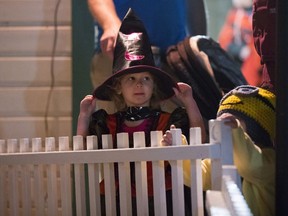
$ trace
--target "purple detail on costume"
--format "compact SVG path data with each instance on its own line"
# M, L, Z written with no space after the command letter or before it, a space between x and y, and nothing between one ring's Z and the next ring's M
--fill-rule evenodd
M135 41L136 42L140 40L140 35L142 35L142 33L132 33L128 35L127 34L123 34L123 37L127 40L131 41Z
M125 51L125 59L128 61L142 60L145 56L143 55L137 55L131 54L127 51Z
M136 45L139 40L140 42L142 33L140 33L134 32L136 33L132 33L128 35L124 34L122 34L122 37L127 41L128 47L132 47ZM129 61L141 60L146 56L142 55L133 54L133 52L129 52L129 48L128 51L125 52L125 58L128 62Z

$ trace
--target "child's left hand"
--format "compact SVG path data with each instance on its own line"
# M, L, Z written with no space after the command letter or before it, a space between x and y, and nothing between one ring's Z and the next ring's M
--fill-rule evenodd
M204 142L206 139L206 134L204 122L202 118L202 116L196 101L195 100L193 96L193 91L191 86L187 84L182 82L178 82L178 89L174 88L173 89L175 93L176 98L180 101L185 108L189 119L189 126L192 127L201 127L202 139Z
M176 98L182 102L185 107L189 105L193 99L193 94L191 86L187 84L182 82L177 82L179 89L173 88L173 89L175 93Z
M172 144L172 135L171 131L170 131L171 129L175 129L176 128L175 125L171 125L170 127L170 130L169 130L167 130L163 136L162 140L161 141L161 145L164 146L171 146Z

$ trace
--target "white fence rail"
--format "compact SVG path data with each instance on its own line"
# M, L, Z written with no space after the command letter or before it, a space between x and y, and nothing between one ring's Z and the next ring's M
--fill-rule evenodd
M73 136L72 148L68 137L60 137L57 142L54 137L49 137L44 140L37 138L15 140L17 139L0 140L0 215L49 215L61 215L65 216L76 215L101 215L100 192L100 181L103 176L105 180L105 191L106 215L116 215L116 196L114 170L114 164L118 163L119 194L121 215L131 215L131 198L130 161L135 163L135 176L137 208L138 215L148 215L147 177L146 162L151 161L153 173L153 183L155 215L167 215L164 173L164 161L169 161L171 166L173 215L184 215L183 175L182 160L191 160L191 179L192 215L204 215L204 209L201 164L202 158L211 158L211 174L212 190L222 191L222 164L233 164L231 133L221 122L212 119L209 123L210 130L210 142L202 145L199 139L201 135L199 128L190 128L190 145L182 146L181 130L177 129L173 130L173 146L164 147L158 145L162 137L162 132L156 131L151 132L151 147L145 147L144 133L140 132L134 133L134 148L128 148L128 135L124 133L117 134L118 149L112 149L112 135L102 135L102 149L98 149L97 136L88 136L86 140L87 149L84 151L84 142L82 136Z

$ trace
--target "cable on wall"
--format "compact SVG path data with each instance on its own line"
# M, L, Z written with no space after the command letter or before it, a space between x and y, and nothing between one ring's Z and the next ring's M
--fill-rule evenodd
M45 125L45 137L48 137L49 135L49 125L48 120L49 106L50 108L52 94L55 86L55 70L54 72L55 58L56 48L58 36L58 13L61 0L58 0L56 4L55 10L54 13L54 33L52 50L51 54L50 73L51 78L50 87L48 94L44 117Z

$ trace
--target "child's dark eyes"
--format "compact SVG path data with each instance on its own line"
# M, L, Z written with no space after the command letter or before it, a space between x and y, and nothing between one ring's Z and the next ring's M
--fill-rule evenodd
M141 78L142 81L148 81L152 79L148 76L146 77ZM134 77L129 77L128 80L130 81L134 81L137 79Z

